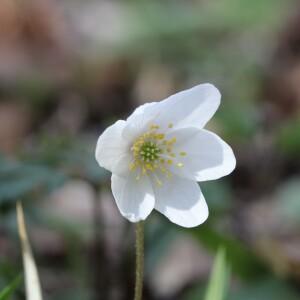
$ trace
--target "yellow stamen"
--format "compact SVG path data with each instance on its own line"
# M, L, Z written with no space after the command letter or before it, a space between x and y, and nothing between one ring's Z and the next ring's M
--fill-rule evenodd
M154 137L157 139L161 140L165 138L165 135L163 134L158 134Z
M162 185L162 180L158 176L158 172L166 178L172 177L172 173L168 170L169 166L174 164L178 167L183 167L183 163L172 160L178 155L184 156L187 154L183 151L178 153L174 151L174 145L177 141L175 136L167 140L164 133L159 132L159 126L155 124L151 124L148 130L137 138L130 149L131 149L133 157L133 162L129 164L130 171L136 172L135 177L137 181L140 180L142 176L149 175L153 176L154 180L159 186ZM174 127L171 122L168 126L170 128Z

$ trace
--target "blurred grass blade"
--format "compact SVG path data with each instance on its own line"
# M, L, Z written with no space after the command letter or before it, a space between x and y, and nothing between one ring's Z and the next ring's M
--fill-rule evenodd
M19 235L20 236L22 251L24 269L25 277L26 299L29 300L42 300L42 295L41 290L40 283L37 270L30 245L27 234L24 216L22 206L19 201L17 204L17 215Z
M226 262L226 257L224 248L219 248L215 259L213 268L208 286L205 297L205 300L224 300L226 296L226 292L229 278L229 271Z
M0 292L0 300L6 300L10 299L10 298L12 294L18 287L21 281L22 276L20 275L19 275L6 287L1 291Z

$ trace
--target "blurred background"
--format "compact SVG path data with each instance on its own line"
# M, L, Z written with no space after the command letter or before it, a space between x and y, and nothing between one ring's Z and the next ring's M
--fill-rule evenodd
M136 106L148 101L159 100L177 91L204 82L214 83L221 91L223 97L222 106L207 127L218 133L233 147L239 165L232 175L217 181L200 184L210 209L210 219L201 227L186 230L168 222L158 213L153 213L146 223L146 261L145 300L197 300L202 298L217 247L225 246L232 276L228 300L289 300L300 299L300 2L293 0L231 0L213 1L205 0L165 1L106 0L1 0L0 13L0 289L22 272L21 251L17 233L15 209L16 200L22 200L32 243L46 300L123 300L132 299L134 278L134 227L120 216L110 191L110 175L95 164L94 153L97 138L104 128L119 118L126 118ZM22 285L15 295L15 299L25 299Z

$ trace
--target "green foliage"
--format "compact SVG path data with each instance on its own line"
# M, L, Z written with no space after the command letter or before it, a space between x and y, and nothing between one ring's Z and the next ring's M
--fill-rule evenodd
M10 299L12 295L16 290L19 286L21 282L22 277L23 276L19 275L6 287L1 291L0 292L0 300L8 300Z
M297 120L290 120L283 125L279 130L277 133L277 143L280 149L284 154L291 155L292 157L297 156L299 156L300 148L300 120L296 119Z
M94 145L91 146L87 149L79 145L75 144L69 151L62 152L62 161L64 161L65 166L71 173L76 174L83 177L91 182L95 184L99 184L107 181L110 177L110 173L106 170L104 168L100 168L94 157L93 147Z
M170 246L178 234L176 230L173 226L168 226L168 224L162 223L153 216L150 222L147 222L145 228L145 242L147 251L147 255L145 257L145 267L146 275L151 274L154 270L155 266L160 263L160 262L167 254Z
M0 156L0 205L10 202L15 202L20 199L23 199L30 195L34 194L36 192L49 192L56 188L64 182L65 176L61 173L44 165L38 164L23 163L10 160Z
M187 296L184 298L187 300L197 300L201 299L208 300L223 300L227 299L228 288L230 277L230 270L227 264L226 260L226 256L224 248L220 247L217 252L214 262L212 271L211 272L210 279L205 289L202 285L199 285L195 288L188 292Z
M258 121L257 112L252 103L245 103L242 107L236 105L235 101L234 102L225 104L227 105L222 107L217 117L221 124L223 124L222 129L222 135L225 139L242 141L246 141L254 135L256 131L258 126ZM239 98L239 94L236 92L232 94L235 100ZM248 94L247 98L251 96Z
M182 2L154 1L137 1L134 5L129 6L133 19L130 29L132 40L139 38L144 38L162 34L166 35L175 34L179 35L185 34L190 31L195 31L199 30L212 32L218 30L223 32L227 30L237 31L254 29L260 27L272 28L277 24L284 10L282 2L278 0L257 1L246 2L243 0L225 0L221 2L201 2L197 5L192 6ZM272 10L269 9L272 5Z
M216 256L214 264L209 283L207 289L206 294L204 299L207 300L224 300L226 296L229 277L229 270L226 264L226 258L225 251L223 248L219 248L219 249Z
M95 184L98 184L105 181L109 178L108 173L105 169L99 167L99 166L96 162L94 155L94 149L96 141L93 139L92 141L84 137L79 140L75 140L69 136L51 136L45 135L38 138L39 146L33 151L25 154L26 161L34 162L38 162L43 165L50 166L56 170L63 170L65 175L66 174L71 177L82 177L90 181Z
M300 177L296 177L289 180L283 184L279 187L276 195L277 201L276 203L278 207L278 211L284 220L285 220L291 224L298 225L300 224Z
M260 260L243 244L237 240L224 234L221 234L212 228L209 223L207 223L195 229L190 231L197 240L206 247L211 250L216 251L221 246L225 247L227 254L227 260L233 271L237 274L243 278L248 280L253 279L260 275L265 273L266 269Z
M294 289L283 281L269 277L262 280L262 279L252 284L245 286L241 288L236 292L232 292L229 298L231 300L264 300L268 299L277 300L295 300L299 299L299 296Z
M206 197L210 210L214 212L214 213L210 218L218 217L220 215L230 211L231 208L232 210L232 203L233 205L232 198L232 190L226 179L218 181L213 181L201 182L200 187L203 193Z

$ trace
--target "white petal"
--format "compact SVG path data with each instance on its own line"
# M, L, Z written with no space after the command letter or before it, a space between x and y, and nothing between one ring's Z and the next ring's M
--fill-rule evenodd
M169 133L168 138L176 137L176 142L174 146L174 152L178 155L174 158L175 164L171 166L171 171L182 177L199 181L213 180L227 175L233 171L236 165L236 160L231 147L215 134L207 130L194 128L183 128ZM185 152L187 156L181 156L177 154L181 152ZM176 163L183 163L182 167L176 166Z
M122 133L126 125L126 122L122 120L119 120L111 126L106 129L100 136L97 143L95 155L96 159L100 166L114 173L121 175L127 173L129 170L129 165L132 159L130 151L130 141L123 138Z
M148 102L150 103L146 103L142 105L141 105L135 109L133 113L127 118L127 121L131 122L132 121L136 118L140 116L145 114L147 109L150 109L150 107L155 108L152 106L154 106L160 102Z
M124 129L123 133L123 137L128 140L133 140L143 133L149 129L149 125L155 123L155 119L156 119L158 115L157 111L158 111L156 108L159 103L157 102L153 102L151 103L147 103L136 108L134 112L127 118L127 125Z
M163 127L167 128L169 123L173 123L174 128L191 127L203 128L205 125L211 118L219 107L221 95L217 88L211 84L201 84L192 88L175 94L160 102L149 103L138 108L134 112L128 119L129 123L139 123L151 120L154 123Z
M152 186L150 181L148 177L144 176L138 181L130 174L126 178L115 175L112 175L111 182L112 180L112 192L117 204L121 214L131 222L137 222L145 219L150 214L154 207L154 196Z
M153 185L155 197L155 209L165 215L171 222L184 227L194 227L203 223L208 218L208 208L200 188L196 182L181 178L173 175L170 179L165 180L161 186Z

